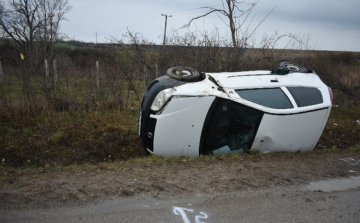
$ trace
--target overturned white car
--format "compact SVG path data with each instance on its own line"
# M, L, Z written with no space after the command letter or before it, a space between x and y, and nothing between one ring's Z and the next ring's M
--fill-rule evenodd
M241 153L256 149L262 153L293 151L307 151L313 149L322 133L330 113L332 105L332 90L324 84L315 72L293 63L282 62L279 69L241 72L221 73L200 73L191 68L179 67L170 68L165 76L155 79L148 87L140 108L139 133L147 152L163 156L197 156L201 154L218 154Z

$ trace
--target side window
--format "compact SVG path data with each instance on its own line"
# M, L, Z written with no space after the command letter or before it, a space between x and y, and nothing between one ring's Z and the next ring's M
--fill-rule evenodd
M292 95L296 102L298 106L298 107L302 107L314 105L323 103L323 100L322 95L319 89L315 88L303 87L287 87L287 88Z
M254 138L262 117L263 113L259 111L230 101L222 100L217 106L212 114L207 130L205 145L205 153L210 154L242 153L250 149Z
M261 105L271 108L280 109L288 109L293 108L293 107L290 101L285 94L280 88L273 88L269 89L254 89L238 90L236 91L240 97L244 99L255 103Z

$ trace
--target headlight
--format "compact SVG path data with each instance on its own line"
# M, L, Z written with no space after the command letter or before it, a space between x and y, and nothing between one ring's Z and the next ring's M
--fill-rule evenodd
M166 89L158 93L153 102L151 106L151 110L156 111L157 111L161 110L166 103L172 95L175 90L174 88L168 88L170 89Z

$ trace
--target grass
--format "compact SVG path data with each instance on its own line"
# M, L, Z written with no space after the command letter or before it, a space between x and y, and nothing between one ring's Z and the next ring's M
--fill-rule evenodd
M69 45L68 43L62 42L58 42L60 43L56 43L56 47L61 47L68 48L72 50L75 50L79 48L78 46Z
M359 139L360 131L360 125L355 121L360 119L360 106L352 105L340 105L336 106L333 106L331 113L324 131L322 136L316 147L318 149L325 149L329 150L334 149L340 149L349 148L355 145L360 144L360 137Z
M135 177L150 177L159 170L162 174L162 176L166 176L169 170L177 169L180 170L184 169L197 171L201 170L205 171L214 169L217 164L224 164L228 167L237 167L247 161L254 162L267 159L283 159L306 158L302 160L307 160L307 157L322 157L329 153L333 153L336 157L353 152L360 152L360 143L348 149L344 150L337 149L333 150L319 150L302 153L279 153L257 154L235 154L191 157L161 157L156 155L136 157L125 160L116 160L112 162L104 162L90 163L86 162L82 163L76 163L67 165L36 166L28 166L24 165L16 168L5 166L0 166L0 189L8 189L13 187L13 183L1 183L2 182L6 182L17 177L27 176L33 179L46 179L50 176L53 178L63 174L77 174L86 172L105 171L103 174L118 174L118 171L128 171L133 172Z
M30 87L31 85L30 99L26 97L20 76L6 75L11 71L4 69L4 82L0 84L0 160L5 160L0 165L10 167L60 167L82 164L91 165L87 168L107 168L108 163L127 160L131 162L164 163L174 163L178 165L195 162L210 162L214 159L218 160L239 159L255 159L259 157L268 157L253 151L245 155L201 156L197 158L182 157L174 158L164 158L156 156L145 157L140 140L137 135L138 113L139 102L133 90L127 93L127 83L123 76L114 73L119 67L114 67L106 72L101 69L100 90L96 87L95 68L86 68L80 72L75 65L67 69L61 69L64 65L59 64L59 98L55 99L53 84L54 79L50 78L50 99L46 97L44 92L45 80L43 73L31 76ZM337 151L349 148L359 149L360 141L360 127L354 120L360 120L360 105L352 101L354 98L341 91L334 89L335 104L339 107L333 107L330 117L323 134L316 148L318 150ZM140 99L144 91L143 79L134 80ZM285 57L291 56L300 57L305 53L314 53L302 51L286 51ZM18 73L13 66L12 74ZM135 68L129 68L132 73ZM354 69L353 75L357 74Z
M58 79L59 91L59 98L64 101L72 102L78 104L82 102L89 103L90 101L95 102L98 104L104 103L104 100L108 101L121 99L127 97L127 83L125 79L111 80L100 80L101 89L97 89L96 78L80 77L76 78L72 77L62 77ZM23 82L21 76L16 76L4 75L4 80L0 85L0 93L1 97L9 102L11 101L15 103L21 101L21 97L24 97L23 92ZM31 94L36 95L36 100L45 100L44 90L45 82L45 77L32 77L30 82ZM143 81L134 81L141 98L143 94ZM55 94L54 84L51 76L49 80L49 84L50 96L54 98ZM129 99L130 98L132 102L137 100L134 91L130 91Z
M0 158L5 160L5 166L42 166L49 165L53 166L66 165L77 163L90 163L109 162L115 160L125 160L135 157L140 157L146 155L142 148L141 143L137 135L137 111L132 110L120 113L117 109L98 112L73 112L69 111L61 112L44 113L38 116L28 118L26 121L20 120L3 125L2 123L0 143Z
M17 77L12 77L4 74L3 81L0 85L0 93L6 96L7 97L15 98L19 98L21 93L22 86L22 82L21 78Z
M360 153L360 143L358 144L357 144L351 147L350 148L351 151L359 151Z
M56 132L50 136L48 142L51 143L55 143L61 140L64 136L64 132L63 131L60 131Z
M72 170L76 171L93 170L101 169L104 170L113 170L122 169L135 166L133 165L135 164L139 165L152 166L177 165L198 164L200 165L204 163L208 163L207 164L221 161L228 162L226 161L233 162L246 159L260 158L264 158L271 157L279 154L270 153L266 154L258 154L254 155L250 154L239 154L217 155L208 156L190 157L163 157L155 155L134 157L130 158L126 160L119 160L111 162L86 163L77 163L61 166L52 166L42 167L34 166L30 168L28 166L24 166L17 168L0 166L0 172L17 173L18 175L25 174L31 174L35 175L38 173L42 173L47 171L45 170Z
M10 119L1 118L0 133L0 160L4 160L3 166L21 167L70 166L75 164L104 165L102 168L106 168L107 163L124 160L130 160L130 162L165 163L171 162L180 165L195 162L210 162L214 159L220 160L237 159L251 159L265 156L254 151L244 155L201 156L197 158L182 157L174 158L165 158L153 155L147 157L142 148L141 141L137 135L138 113L137 108L133 110L108 109L69 111L44 111L38 114ZM354 105L333 107L329 120L322 136L316 148L317 150L337 151L349 148L359 150L360 140L359 142L360 128L355 121L360 119L360 107ZM92 168L100 168L99 166Z

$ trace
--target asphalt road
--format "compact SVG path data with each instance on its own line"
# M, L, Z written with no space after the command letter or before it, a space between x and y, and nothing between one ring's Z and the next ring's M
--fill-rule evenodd
M176 197L160 198L140 197L129 199L113 198L99 204L61 208L26 210L0 210L0 222L47 222L51 223L88 222L176 222L182 223L217 222L360 222L360 176L354 178L311 183L313 184L293 187L282 187L249 191L244 191L237 193L182 198Z

